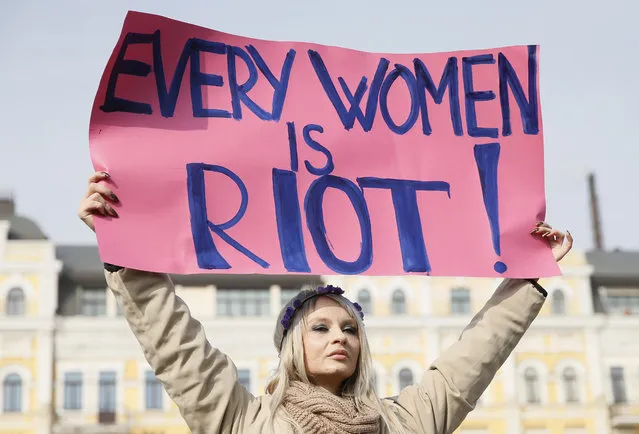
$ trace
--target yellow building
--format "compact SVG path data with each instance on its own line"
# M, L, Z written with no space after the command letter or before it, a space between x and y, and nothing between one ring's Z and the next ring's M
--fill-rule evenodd
M547 303L529 331L500 371L473 411L457 432L469 434L601 434L610 432L600 375L599 342L595 326L590 285L591 268L582 254L575 253L565 259L562 268L564 277L539 281L549 292ZM456 340L475 312L479 311L499 283L500 279L410 277L404 278L368 278L359 276L333 279L337 283L349 288L350 296L369 306L372 314L367 316L367 328L376 358L380 390L388 394L396 394L403 385L419 379L421 374L437 356Z
M614 434L639 434L639 252L611 251L613 252L593 251L588 254L589 262L595 267L592 282L595 312L601 319L599 329L601 346L600 353L603 376L607 385L605 389L605 400L608 406L612 429Z
M0 380L4 389L0 398L0 434L93 433L174 434L189 432L177 410L154 377L111 294L106 291L101 262L95 247L60 246L55 249L30 222L15 216L9 202L0 206ZM546 306L460 429L459 434L639 434L639 346L635 345L639 332L639 257L625 254L623 271L610 266L620 261L602 253L588 256L575 251L562 263L563 277L540 281L549 292ZM381 395L394 395L406 385L417 382L433 360L452 343L496 288L500 279L342 276L252 276L203 275L174 277L178 294L187 302L194 316L204 324L210 342L231 356L239 369L240 380L252 393L261 394L278 360L271 340L275 317L284 303L304 285L325 282L345 287L349 298L359 301L366 312L366 327L375 357L376 386Z
M177 409L155 378L110 292L106 291L102 264L94 247L67 246L58 248L57 253L64 263L59 286L59 314L56 325L55 354L55 408L57 417L52 431L63 434L74 433L185 434L189 432ZM319 279L311 276L200 276L174 276L178 295L187 302L193 315L203 323L211 342L233 355L239 369L240 379L252 392L259 393L264 387L264 382L277 359L270 334L280 305L280 292L291 293L306 283L320 283Z
M55 256L55 246L47 239L33 222L14 213L13 202L10 198L0 197L0 385L2 389L0 396L0 434L49 434L52 421L52 386L53 340L58 278L61 265Z

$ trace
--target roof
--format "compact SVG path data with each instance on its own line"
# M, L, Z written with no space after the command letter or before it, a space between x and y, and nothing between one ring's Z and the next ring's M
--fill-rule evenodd
M174 283L186 286L199 286L214 285L220 288L236 288L255 289L278 285L283 288L300 288L307 284L321 284L321 278L317 275L256 275L222 274L206 273L204 274L178 275L171 275ZM104 285L104 278L103 263L100 258L97 246L93 245L67 245L56 247L56 257L63 262L62 274L68 279L82 286L94 286L99 284Z
M9 222L10 226L9 228L8 239L13 240L47 240L46 236L37 224L32 220L15 214L15 204L12 196L6 194L0 191L0 220L4 220Z
M603 285L616 283L623 284L632 283L639 284L639 251L623 251L591 251L586 254L588 261L593 267L593 273L592 278Z
M103 280L102 270L103 264L100 258L97 246L89 245L76 245L72 246L69 245L65 246L56 246L56 256L63 264L62 274L73 281L86 283L88 281Z
M33 221L25 217L17 216L13 215L8 218L10 225L8 238L12 240L46 240L47 237L37 224Z

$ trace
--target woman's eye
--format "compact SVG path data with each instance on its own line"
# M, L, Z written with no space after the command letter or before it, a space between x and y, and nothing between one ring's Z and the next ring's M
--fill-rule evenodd
M355 335L357 334L357 329L350 327L343 330L345 331L343 332Z
M322 325L315 325L317 326L313 326L312 330L315 331L324 331L328 330L326 326Z

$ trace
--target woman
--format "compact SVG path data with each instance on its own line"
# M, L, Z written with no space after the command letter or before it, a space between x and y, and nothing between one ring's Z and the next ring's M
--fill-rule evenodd
M266 396L255 397L239 384L236 369L230 358L211 346L200 323L192 318L186 305L176 294L169 276L105 264L106 279L149 362L193 433L264 433L268 434L311 433L325 434L376 433L451 433L460 425L539 312L548 293L535 280L505 279L484 307L464 330L459 340L443 353L424 374L420 383L403 389L397 397L379 399L374 392L371 355L366 337L361 307L343 297L341 289L329 286L301 292L283 308L276 324L274 342L280 358L278 369L267 387ZM94 231L94 215L118 217L114 207L118 200L105 182L109 175L98 171L89 180L89 189L80 206L79 217ZM539 223L531 232L533 236L548 240L557 261L561 260L572 247L572 237L552 229L544 223Z

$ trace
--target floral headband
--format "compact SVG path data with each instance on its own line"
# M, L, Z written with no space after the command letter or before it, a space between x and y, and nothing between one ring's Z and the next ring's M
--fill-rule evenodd
M313 289L300 291L296 297L289 301L280 313L276 327L274 338L274 343L279 353L283 340L292 324L293 319L298 311L304 303L312 298L329 294L344 295L344 289L330 285L314 288ZM356 302L352 303L362 320L364 319L363 308Z

